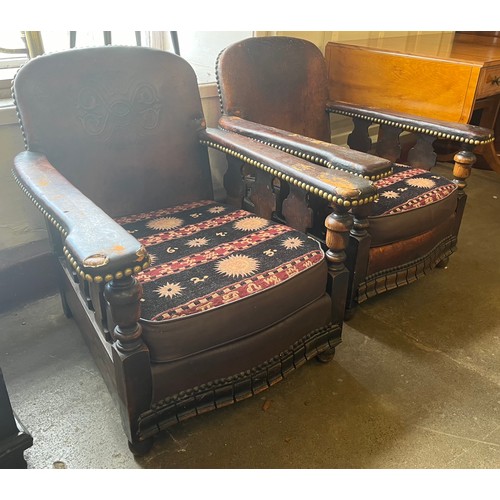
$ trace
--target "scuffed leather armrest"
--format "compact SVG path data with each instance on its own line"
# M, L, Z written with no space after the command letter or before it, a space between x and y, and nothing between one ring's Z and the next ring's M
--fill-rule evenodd
M422 133L428 135L434 136L438 139L447 139L475 146L489 143L494 141L494 133L489 129L473 125L430 119L402 113L396 113L386 110L369 107L362 107L352 104L340 101L329 101L327 104L327 111L352 117L370 120L373 123L397 126L406 131Z
M376 199L376 189L372 182L342 171L325 168L239 134L219 129L209 128L198 132L201 143L238 158L281 179L326 199L331 203L348 207L370 203Z
M66 257L72 266L80 276L88 281L103 282L137 273L149 266L150 260L145 248L137 240L70 183L67 179L54 168L43 154L27 151L17 155L14 161L13 174L23 190L48 219L61 232Z
M377 180L392 174L392 163L388 160L333 144L268 126L263 125L236 117L223 115L219 121L219 126L223 129L238 133L270 145L281 150L335 170L340 170L373 180Z

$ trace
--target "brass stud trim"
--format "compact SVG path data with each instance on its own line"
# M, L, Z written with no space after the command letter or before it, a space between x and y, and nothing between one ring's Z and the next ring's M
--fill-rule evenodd
M136 266L132 269L127 267L124 271L117 271L114 277L110 273L104 277L99 275L93 276L83 271L78 264L76 259L72 255L67 247L63 245L63 253L69 263L75 270L81 278L87 281L97 283L101 283L104 281L110 281L115 278L120 280L124 276L130 276L135 273L141 272L143 269L147 269L150 265L150 258L147 254L147 260L140 266ZM12 174L16 182L24 193L48 220L52 223L65 239L69 234L57 220L40 204L19 179L14 171L12 169ZM138 257L143 257L139 260L144 260L144 256L139 250Z
M365 175L362 173L356 173L351 170L334 165L333 163L323 158L313 157L302 152L301 151L270 142L255 138L251 138L256 142L269 146L284 152L300 158L304 158L314 163L319 164L333 170L346 172L357 177L364 178L368 180L373 181L388 177L393 174L393 167L389 168L386 172L374 175ZM230 131L221 127L222 130Z
M229 154L240 159L245 162L267 172L272 175L281 179L289 178L289 182L296 185L301 188L313 193L325 199L340 206L350 206L351 202L350 200L346 200L323 191L295 178L288 176L256 160L252 159L225 146L213 142L209 140L202 139L199 143L217 149L225 154ZM368 203L368 202L378 198L378 195L356 200L360 203Z
M488 144L494 141L495 138L491 133L487 139L481 140L461 136L457 136L441 132L434 131L430 129L417 127L412 125L403 124L395 121L378 118L364 115L359 113L343 110L339 110L331 107L330 110L336 113L354 118L358 118L371 121L373 123L393 126L407 131L423 133L427 135L431 135L463 143L474 145L481 145Z

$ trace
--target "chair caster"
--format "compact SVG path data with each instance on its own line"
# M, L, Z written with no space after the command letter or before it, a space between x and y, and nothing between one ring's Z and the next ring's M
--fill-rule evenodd
M437 263L436 266L438 268L446 268L446 265L447 267L449 261L449 257L446 257Z
M154 440L153 438L149 438L142 441L128 442L128 446L130 451L132 452L134 456L142 456L148 453L151 449L153 445Z
M335 347L332 347L318 354L316 357L317 360L322 363L327 363L331 361L334 358L335 354Z

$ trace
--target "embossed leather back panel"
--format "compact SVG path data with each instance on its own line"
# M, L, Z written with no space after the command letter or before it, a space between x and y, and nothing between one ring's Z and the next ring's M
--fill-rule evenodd
M204 124L202 108L195 74L187 62L173 54L141 47L101 47L72 50L43 56L32 60L20 70L14 82L14 92L28 150L44 153L52 164L81 191L112 216L126 215L213 196L206 149L198 144L197 132Z
M311 43L300 39L285 37L260 37L243 40L228 47L221 53L217 63L217 75L221 94L224 113L325 141L330 141L330 129L329 118L325 108L328 95L325 61L319 49Z

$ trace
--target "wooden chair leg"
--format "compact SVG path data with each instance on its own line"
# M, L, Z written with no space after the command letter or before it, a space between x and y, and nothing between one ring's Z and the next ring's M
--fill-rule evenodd
M346 263L350 273L349 285L347 295L345 321L353 317L357 303L357 293L359 284L365 279L367 271L371 238L368 230L369 226L368 215L372 206L363 206L361 207L353 208L352 212L354 217L348 245L348 256Z
M115 341L113 345L113 360L116 379L118 399L123 425L129 441L129 447L134 452L145 453L150 447L152 443L151 439L143 440L139 434L139 416L150 407L152 402L152 380L149 351L142 338L142 328L138 321L140 317L140 300L142 296L142 287L135 277L131 276L113 280L106 285L104 295L110 306L111 314L116 325L113 335Z
M326 245L328 249L326 255L329 271L329 292L332 298L332 321L342 324L344 317L346 302L347 292L349 284L349 272L345 264L346 260L346 249L349 237L349 233L353 223L352 215L348 214L348 207L337 205L332 207L333 212L325 219L326 233Z
M457 235L459 230L462 217L465 207L467 196L465 189L467 185L467 178L471 175L472 167L476 161L476 156L473 152L473 146L468 146L454 155L454 161L453 174L454 178L453 182L457 185L459 191L458 194L458 201L455 222L454 234Z

